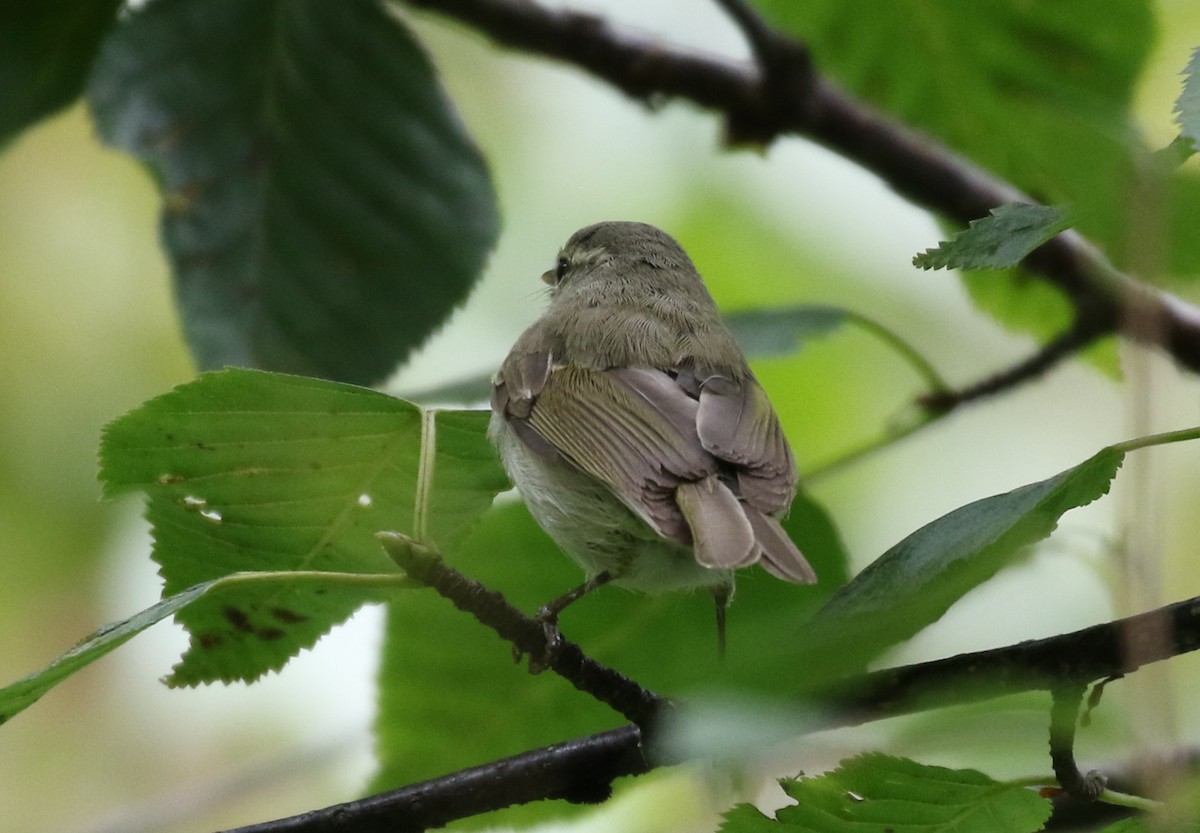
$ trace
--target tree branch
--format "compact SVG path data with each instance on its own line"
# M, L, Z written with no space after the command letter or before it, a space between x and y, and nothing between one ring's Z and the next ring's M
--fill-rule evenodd
M1146 664L1200 649L1200 596L1131 617L1048 638L871 673L843 680L803 700L819 714L811 730L849 726L954 704L984 700L1027 691L1054 691L1126 675ZM390 792L292 817L239 828L225 833L372 833L377 830L416 831L521 803L558 798L576 801L603 799L615 777L641 774L671 762L653 757L654 737L629 726L529 752Z
M730 140L768 142L784 132L806 137L872 171L906 199L962 224L987 215L989 210L1010 202L1037 202L1019 190L958 155L930 137L905 126L844 92L809 65L802 101L782 101L776 84L759 68L696 53L612 27L601 18L576 11L545 8L529 0L405 0L413 7L431 10L467 24L502 45L575 65L638 100L681 99L723 115ZM1082 316L1108 332L1120 332L1130 339L1162 348L1188 369L1200 372L1200 309L1117 271L1095 247L1074 231L1065 231L1030 254L1022 264L1064 291Z
M539 800L563 799L577 803L597 803L609 797L611 781L620 776L642 774L653 768L642 756L639 730L633 726L625 727L539 749L392 791L282 819L241 827L224 833L379 833L414 833L444 826L452 821Z
M666 704L664 698L643 688L632 680L586 656L577 644L559 639L551 652L543 622L528 617L508 603L502 594L487 588L443 563L439 557L406 535L392 531L376 534L388 553L410 577L433 589L461 610L468 613L512 645L517 655L546 656L545 667L562 677L579 690L607 705L638 726L645 727L655 720Z

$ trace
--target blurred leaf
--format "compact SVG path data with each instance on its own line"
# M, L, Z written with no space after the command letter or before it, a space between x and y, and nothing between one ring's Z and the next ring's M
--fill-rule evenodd
M856 672L883 650L905 640L939 619L954 602L1018 557L1024 548L1050 535L1064 512L1087 504L1106 494L1124 456L1124 451L1110 446L1077 466L1048 479L963 506L917 530L881 556L833 596L805 626L806 652L805 672L811 677L815 668L825 678Z
M381 671L376 751L381 768L371 787L379 790L616 725L621 718L550 673L533 676L512 660L511 647L432 592L404 594L403 604L390 604ZM822 507L803 494L795 502L784 525L821 577L818 586L799 587L780 582L756 567L739 573L737 595L729 611L729 652L723 664L717 659L714 607L707 591L646 596L609 586L565 610L561 624L564 637L580 644L591 657L614 667L655 691L672 696L716 686L784 693L779 661L796 655L795 621L813 611L847 576L847 557L835 529ZM446 563L502 593L515 605L530 612L584 580L581 571L540 531L521 502L497 504ZM562 812L550 805L521 811L522 822ZM445 742L447 737L469 735L471 760L464 760L462 747ZM503 703L504 719L497 718L497 703Z
M1191 141L1195 148L1200 148L1200 46L1193 50L1188 64L1184 71L1184 84L1175 106L1175 112L1182 136Z
M743 804L728 812L720 833L771 833L793 830L836 833L852 830L874 833L897 830L913 833L953 831L957 833L1030 833L1041 829L1052 813L1051 803L1025 787L998 782L975 770L954 770L878 754L866 754L843 761L839 768L820 776L780 782L789 796L798 803L778 809L775 821L764 816L751 805Z
M122 0L39 0L35 2L8 1L0 4L0 91L0 144L40 119L73 102L82 92L85 80L102 40L114 24Z
M213 372L148 402L107 426L101 448L101 474L108 495L136 488L147 492L155 559L161 566L165 595L235 572L294 570L382 574L398 572L373 536L378 530L406 531L450 553L507 481L485 436L486 412L423 412L413 405L373 391L318 380L252 371ZM281 666L365 602L384 600L389 594L353 586L322 587L299 581L270 588L240 587L182 610L176 617L191 634L190 647L168 681L173 685L252 679ZM432 441L437 454L422 454L423 443Z
M373 0L155 0L123 22L101 52L88 90L102 137L145 160L159 180L164 196L163 235L171 260L187 338L201 368L229 365L260 367L363 383L380 380L443 323L471 289L498 229L488 171L445 96L424 53L400 22Z
M1132 817L1130 818L1122 819L1101 829L1097 833L1148 833L1151 829L1145 817ZM1155 829L1159 829L1156 824Z
M817 305L798 305L783 307L767 307L733 312L723 316L746 356L759 357L786 355L800 350L805 341L830 335L847 322L847 311L838 307Z
M1067 211L1061 207L1011 203L992 210L988 217L972 221L967 229L955 235L952 240L942 242L934 249L929 249L913 258L913 265L926 269L956 268L961 269L996 269L1015 266L1033 250L1070 226L1072 221Z
M102 627L44 668L0 690L0 725L35 702L45 693L71 675L112 651L146 629L203 597L229 587L304 582L327 588L341 584L377 590L408 586L403 575L356 575L333 573L307 573L301 576L291 572L275 573L239 573L203 583L166 598L149 608L124 620Z

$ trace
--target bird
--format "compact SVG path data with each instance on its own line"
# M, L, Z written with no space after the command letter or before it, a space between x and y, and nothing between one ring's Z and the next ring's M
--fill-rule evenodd
M565 607L606 583L648 593L707 587L716 602L719 652L725 648L725 608L733 596L735 571L758 563L777 579L796 584L816 583L816 573L780 524L798 488L797 466L777 415L687 253L669 234L641 222L609 221L590 225L572 234L542 279L549 285L549 307L517 340L493 378L488 435L535 521L585 573L586 581L538 611L551 641L558 639L557 617Z

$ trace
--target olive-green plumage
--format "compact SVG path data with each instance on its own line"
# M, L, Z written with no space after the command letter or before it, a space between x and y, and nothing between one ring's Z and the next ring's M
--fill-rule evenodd
M494 379L491 432L505 466L537 521L590 577L608 571L616 584L649 592L706 585L722 592L732 589L732 570L758 562L778 578L797 583L813 583L817 577L776 520L789 506L796 489L795 463L776 415L685 251L666 233L643 223L606 221L577 231L561 250L556 267L542 276L551 286L551 303L542 317L520 336Z

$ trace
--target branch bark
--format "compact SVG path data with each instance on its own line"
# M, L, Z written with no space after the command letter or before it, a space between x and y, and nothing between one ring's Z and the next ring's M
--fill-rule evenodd
M723 115L730 142L769 142L784 133L808 138L872 171L910 201L964 225L1005 203L1037 201L925 135L907 127L846 93L806 62L800 101L780 99L777 66L769 74L760 67L703 55L616 28L592 14L542 7L531 0L404 0L411 6L453 18L483 33L499 45L574 65L639 101L682 100ZM1063 290L1092 331L1117 332L1133 340L1161 348L1188 370L1200 371L1200 309L1116 270L1095 247L1075 231L1065 231L1030 254L1022 265ZM801 48L795 60L808 60ZM1028 377L1013 376L1013 383Z
M1026 691L1054 691L1126 675L1146 664L1200 649L1200 596L1131 617L1048 638L870 673L841 681L803 699L803 705L817 713L811 731L848 726L954 704L984 700ZM520 755L389 792L291 817L238 828L224 833L370 833L382 829L407 833L444 825L451 821L531 801L559 798L575 801L603 800L616 777L642 774L662 765L677 763L654 756L654 737L631 725Z

